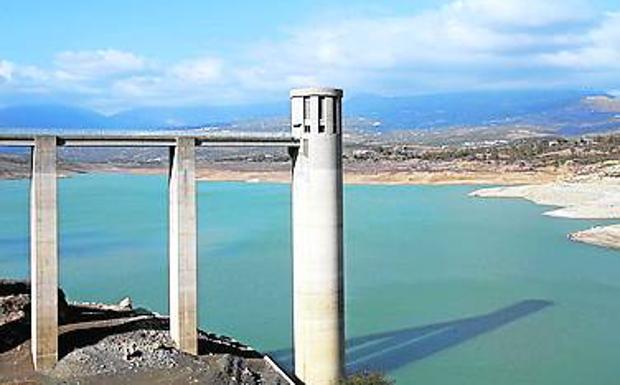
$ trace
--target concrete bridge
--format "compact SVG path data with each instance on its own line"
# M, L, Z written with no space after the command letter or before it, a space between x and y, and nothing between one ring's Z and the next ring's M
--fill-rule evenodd
M292 161L292 222L294 363L296 376L308 385L335 385L343 373L344 361L343 233L342 194L342 156L341 90L328 88L310 88L291 90L291 133L286 135L270 134L146 134L22 135L0 134L0 146L23 146L32 148L32 173L30 199L30 254L32 313L32 356L35 369L44 371L54 366L58 359L58 251L57 150L58 146L99 147L168 147L170 151L169 178L169 307L171 336L180 349L191 354L197 354L197 275L197 225L196 210L195 151L198 146L276 146L288 148Z

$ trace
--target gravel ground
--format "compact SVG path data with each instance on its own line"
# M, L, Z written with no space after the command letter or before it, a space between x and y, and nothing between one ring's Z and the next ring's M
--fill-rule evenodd
M29 285L24 282L0 280L0 384L30 384L53 385L67 384L94 385L200 384L227 385L245 384L250 385L268 384L281 385L290 383L274 370L261 354L231 338L199 332L199 356L186 354L176 349L169 335L167 318L114 305L94 304L67 304L61 291L61 301L62 313L59 340L60 360L51 371L42 375L33 371L30 355L30 310Z

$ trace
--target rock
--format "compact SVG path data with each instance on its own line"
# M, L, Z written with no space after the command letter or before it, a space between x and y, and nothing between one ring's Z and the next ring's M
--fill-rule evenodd
M0 325L8 320L12 320L23 317L30 313L30 300L31 286L29 281L22 280L0 279ZM69 313L69 306L66 300L65 292L58 288L58 316L61 323L68 319Z
M133 308L132 301L130 297L124 297L118 304L118 308L121 310L133 310Z
M7 279L0 279L0 297L13 295L24 294L30 294L30 283L27 281Z
M0 312L3 314L8 314L14 312L23 312L27 311L30 304L30 295L26 294L17 294L8 296L0 297Z

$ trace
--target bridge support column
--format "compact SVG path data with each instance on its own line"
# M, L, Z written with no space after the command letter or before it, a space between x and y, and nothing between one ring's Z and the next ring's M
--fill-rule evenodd
M31 305L31 343L33 364L36 370L50 370L58 360L58 255L57 232L57 174L56 170L57 148L57 138L52 136L35 137L32 153L32 173L30 199L30 235Z
M197 225L196 202L195 161L195 138L179 137L177 141L177 145L170 148L169 191L169 296L170 332L172 338L181 350L191 354L197 354Z
M293 155L292 204L294 364L296 376L308 385L336 385L344 372L344 326L343 247L342 170L341 89L294 89L291 94L292 128L293 136L300 139L300 147Z

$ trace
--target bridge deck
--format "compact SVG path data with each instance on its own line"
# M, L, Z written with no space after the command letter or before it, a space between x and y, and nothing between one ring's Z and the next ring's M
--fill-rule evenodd
M0 133L0 146L17 147L23 146L28 147L34 146L34 138L38 136L57 136L59 146L76 147L164 147L175 146L178 137L190 137L196 139L196 146L225 147L263 146L268 147L294 147L299 146L299 140L286 133L188 133L181 132L156 133L142 133L67 133L63 134L49 133L34 134L12 133Z

